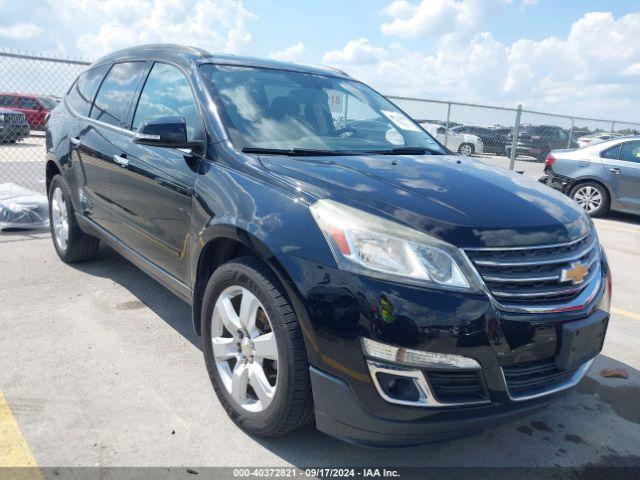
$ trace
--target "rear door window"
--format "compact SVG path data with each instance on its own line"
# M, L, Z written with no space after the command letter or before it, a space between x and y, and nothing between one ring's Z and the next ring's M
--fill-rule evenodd
M621 145L620 150L619 159L622 160L631 162L640 163L640 141L633 141L631 142L627 142Z
M95 100L90 116L97 120L120 127L124 126L131 102L137 90L142 77L147 68L147 62L125 62L114 64L100 87Z
M96 93L101 82L109 68L109 65L103 65L87 71L81 74L71 88L67 95L66 102L71 108L81 115L88 116Z
M619 155L620 150L620 146L619 144L615 146L605 150L601 153L601 158L612 159L617 160Z
M25 97L20 97L18 101L18 103L17 108L26 109L30 109L34 110L39 108L40 107L39 103L36 99Z
M187 128L187 136L189 141L194 140L199 132L200 123L197 106L188 81L184 74L177 68L163 63L155 63L144 85L133 120L133 130L137 129L143 120L171 116L181 117L185 120Z

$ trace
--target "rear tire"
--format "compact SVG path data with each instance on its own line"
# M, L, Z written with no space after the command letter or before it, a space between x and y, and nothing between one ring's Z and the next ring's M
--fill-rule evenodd
M579 183L571 188L569 195L575 201L592 217L598 217L604 215L609 212L610 200L609 195L607 191L603 186L596 182L587 181Z
M242 257L222 265L214 272L209 280L203 296L201 322L204 357L213 387L223 407L234 422L248 433L262 437L276 437L284 435L308 423L314 415L308 362L300 326L286 293L271 270L255 257ZM271 334L270 343L275 337L275 345L265 348L264 338ZM255 310L245 307L244 298L254 306ZM244 311L256 312L245 316ZM257 347L261 342L262 350Z
M55 249L60 259L67 263L72 263L90 260L96 256L99 245L98 239L83 232L77 222L75 216L75 211L72 204L70 190L60 174L53 176L49 190L49 208L50 228Z

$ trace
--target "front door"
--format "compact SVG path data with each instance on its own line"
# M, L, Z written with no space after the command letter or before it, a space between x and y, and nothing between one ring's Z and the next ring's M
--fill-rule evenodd
M192 194L200 159L189 152L170 148L140 145L133 142L133 135L124 139L121 149L126 153L126 159L119 168L118 188L113 194L114 219L122 224L126 230L123 234L123 240L133 249L182 282L189 284L189 258ZM188 140L202 139L203 134L201 117L188 80L184 73L175 66L155 62L146 80L132 117L131 130L135 131L144 120L166 116L179 116L184 118L187 125Z
M618 151L617 159L613 158L606 158L613 155L603 155L602 161L609 179L618 201L620 207L626 210L632 210L640 213L640 141L630 141L622 144Z

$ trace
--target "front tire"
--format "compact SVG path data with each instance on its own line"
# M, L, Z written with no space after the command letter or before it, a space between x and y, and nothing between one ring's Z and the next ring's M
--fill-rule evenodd
M458 152L462 155L469 156L473 154L474 152L474 146L468 143L464 143L459 146Z
M579 204L590 216L595 217L601 216L605 214L609 211L609 203L610 201L608 193L604 187L598 183L594 182L583 182L572 187L569 196Z
M75 216L75 211L72 204L70 190L60 174L53 176L49 190L49 208L50 228L55 249L60 259L67 263L72 263L90 260L96 256L99 245L98 239L83 232L77 222Z
M256 258L243 257L220 266L212 275L205 290L202 305L202 333L204 357L215 392L230 418L248 433L263 437L278 437L297 429L310 421L313 412L308 361L300 326L286 293L271 270Z

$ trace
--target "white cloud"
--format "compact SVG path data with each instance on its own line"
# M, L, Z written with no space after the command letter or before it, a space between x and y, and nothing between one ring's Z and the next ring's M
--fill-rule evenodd
M406 0L395 0L382 10L381 14L391 19L381 24L380 29L383 34L405 38L413 38L423 36L436 36L459 33L465 35L476 33L483 20L487 18L496 7L511 3L512 0L422 0L417 3L411 3Z
M26 39L30 39L38 36L42 34L42 29L34 24L28 23L19 23L6 27L0 27L0 37L23 40Z
M630 120L637 120L640 109L640 97L637 93L637 83L640 72L640 12L616 18L608 12L596 12L587 14L572 24L569 34L564 38L551 37L540 40L521 39L511 44L498 42L490 32L480 32L467 39L462 36L441 34L433 51L428 53L408 49L395 42L385 47L374 45L362 38L348 42L343 49L327 53L324 58L325 62L341 67L386 93L450 99L481 103L497 103L511 105L522 103L527 107L552 112L563 112L584 116L624 117ZM390 4L388 8L397 14L412 15L405 1L399 0Z
M383 60L387 56L387 51L383 48L373 46L365 37L350 41L340 50L336 50L328 52L324 55L323 60L328 63L334 63L344 65L366 65L375 64Z
M230 0L154 0L150 2L142 0L74 0L81 15L91 15L108 19L93 33L85 33L78 38L76 45L78 49L88 56L95 57L113 50L135 44L160 42L165 43L179 43L197 46L215 51L221 51L233 53L240 51L251 39L251 35L246 27L246 22L255 16L240 1ZM68 8L68 1L64 1Z
M245 5L242 0L46 0L23 0L11 2L2 7L2 18L20 18L27 15L30 22L40 30L41 35L27 42L13 41L4 46L26 50L37 50L78 55L92 60L117 49L141 43L177 43L196 46L214 52L240 53L244 51L252 39L248 24L257 17Z
M270 54L269 57L275 60L284 61L294 62L301 59L301 58L304 53L305 47L302 42L299 42L283 50L277 51Z

